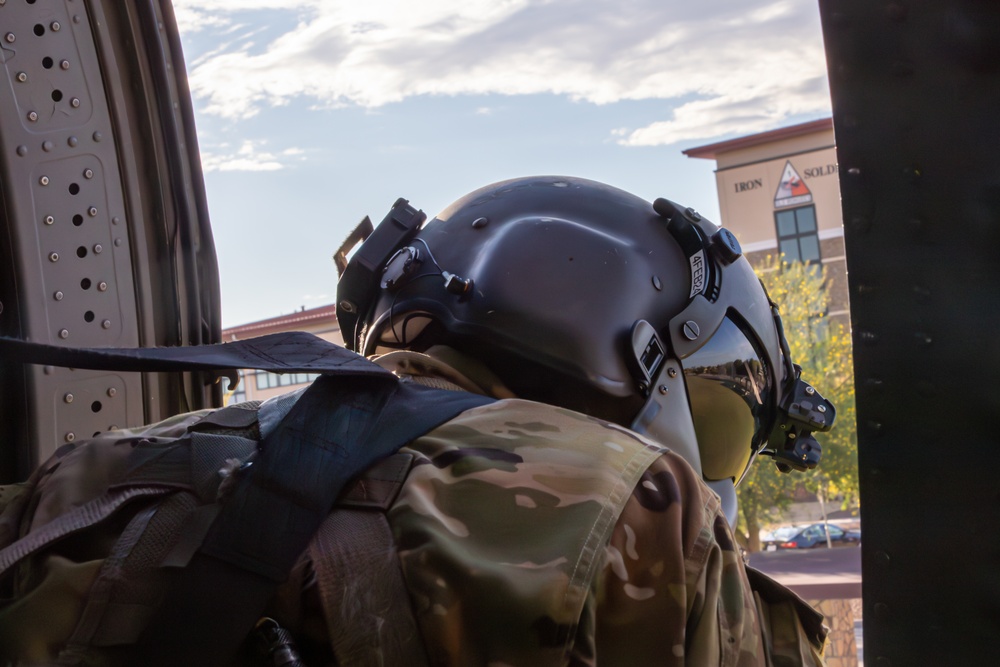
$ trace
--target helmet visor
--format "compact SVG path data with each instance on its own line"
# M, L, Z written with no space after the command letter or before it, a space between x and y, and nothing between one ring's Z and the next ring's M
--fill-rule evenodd
M727 316L711 339L682 362L694 425L701 454L703 473L708 480L733 479L739 481L756 453L764 443L772 412L773 390L770 370L756 347L736 322Z

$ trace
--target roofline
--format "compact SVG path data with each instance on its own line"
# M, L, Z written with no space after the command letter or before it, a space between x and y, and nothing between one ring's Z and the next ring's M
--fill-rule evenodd
M228 328L222 329L222 337L224 341L242 338L248 335L255 336L260 335L271 329L289 330L290 325L302 326L304 324L312 323L326 319L330 319L332 323L336 326L336 303L307 310L302 310L289 314L274 317Z
M829 117L764 132L691 148L681 151L685 155L693 158L714 159L720 154L758 145L826 130L833 129L833 117Z

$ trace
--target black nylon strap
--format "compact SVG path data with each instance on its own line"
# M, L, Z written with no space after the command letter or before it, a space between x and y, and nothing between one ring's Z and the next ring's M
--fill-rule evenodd
M0 358L32 363L102 370L145 372L177 372L257 369L280 373L313 372L324 374L309 387L274 431L261 442L259 455L215 518L199 550L184 569L175 572L173 585L137 644L136 665L227 665L262 613L277 584L285 578L349 482L375 462L465 410L491 402L491 398L469 393L433 389L412 383L400 383L392 373L339 346L304 332L288 332L217 345L162 348L69 348L0 337Z
M281 424L261 444L260 454L229 501L225 504L198 553L181 574L140 641L138 657L147 665L225 665L258 620L277 584L286 576L351 479L405 444L465 410L494 400L475 394L432 389L411 383L398 383L391 374L387 377L321 377L305 392Z
M277 373L304 372L386 376L390 373L349 350L305 332L283 332L245 340L209 345L150 348L72 348L32 342L0 336L0 359L84 369L143 372L178 372L250 369L264 370Z

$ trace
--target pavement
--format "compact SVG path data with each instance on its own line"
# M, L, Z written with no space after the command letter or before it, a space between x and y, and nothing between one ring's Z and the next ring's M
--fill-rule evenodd
M829 548L760 552L749 555L749 564L792 590L804 599L848 599L861 598L861 549L857 547Z

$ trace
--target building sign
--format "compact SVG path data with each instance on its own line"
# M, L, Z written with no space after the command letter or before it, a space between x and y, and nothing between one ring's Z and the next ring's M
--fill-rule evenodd
M813 198L811 192L790 162L787 160L774 199L775 209L813 202Z

